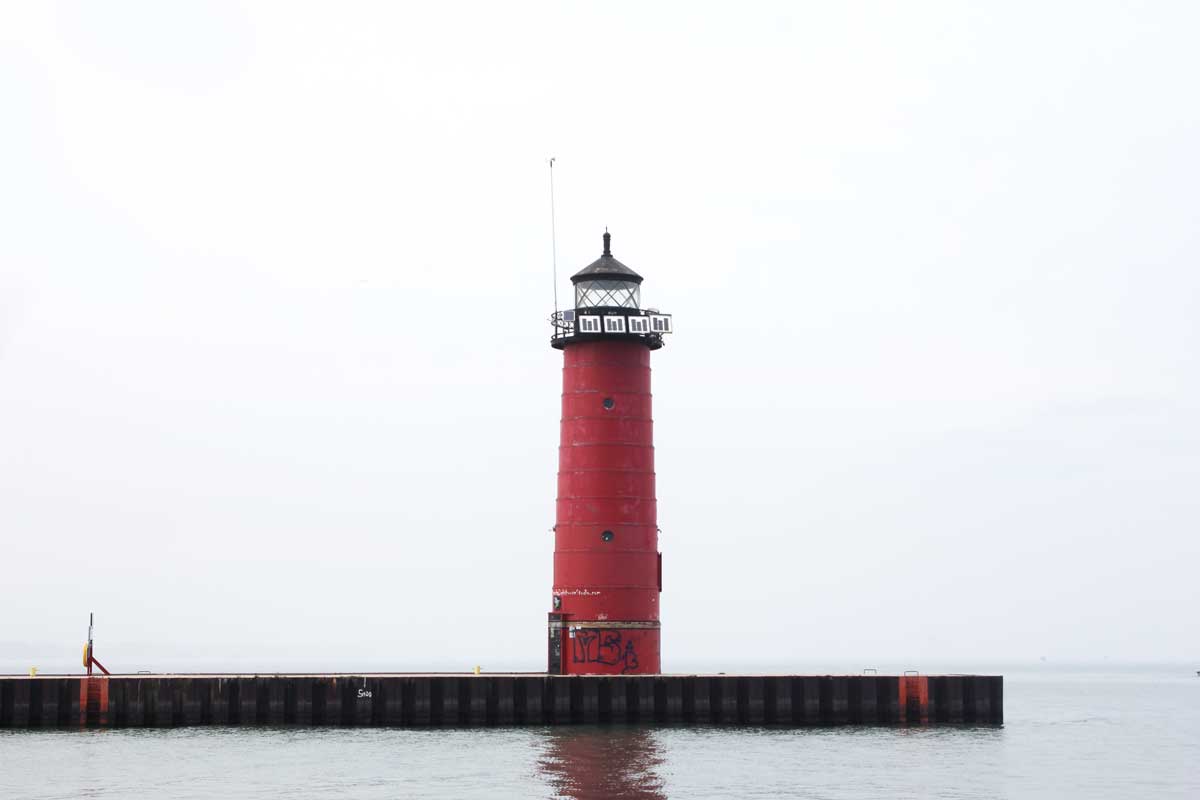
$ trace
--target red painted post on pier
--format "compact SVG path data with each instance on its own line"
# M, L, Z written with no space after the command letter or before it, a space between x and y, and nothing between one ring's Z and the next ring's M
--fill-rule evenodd
M661 561L658 539L652 424L650 353L662 347L664 335L672 332L671 316L640 307L641 276L611 256L610 235L605 232L603 256L573 276L575 308L555 313L553 347L563 350L563 383L552 603L549 621L548 671L553 674L652 674L661 672L659 598L661 591Z
M83 656L83 665L86 669L87 675L90 676L93 674L93 666L98 668L106 675L110 674L108 670L95 658L94 649L93 633L94 625L94 613L89 613L89 628L87 641L84 647Z

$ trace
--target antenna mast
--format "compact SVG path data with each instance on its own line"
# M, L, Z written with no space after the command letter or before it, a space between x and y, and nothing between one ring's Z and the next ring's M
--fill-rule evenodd
M550 175L550 199L551 221L552 245L552 263L555 319L557 319L558 311L557 282L556 243L555 207L553 169L555 158L551 157L548 162Z

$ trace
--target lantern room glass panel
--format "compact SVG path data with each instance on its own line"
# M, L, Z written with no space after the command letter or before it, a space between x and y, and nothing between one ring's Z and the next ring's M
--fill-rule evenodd
M640 286L636 282L615 280L592 280L590 281L581 281L575 285L576 308L588 308L611 307L638 309L640 301Z

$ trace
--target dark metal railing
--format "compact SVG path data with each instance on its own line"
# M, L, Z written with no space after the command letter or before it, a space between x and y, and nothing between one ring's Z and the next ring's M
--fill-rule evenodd
M577 319L579 315L579 309L569 309L554 312L549 320L553 330L551 344L572 338L579 334L589 337L596 337L601 338L605 336L621 337L625 338L634 337L645 339L654 350L664 345L662 333L653 331L641 332L609 333L597 332L581 332L577 330ZM620 309L619 315L626 318L633 317L646 317L651 315L644 310L632 309ZM585 309L589 313L600 311L596 316L604 317L612 314L605 314L603 310L597 309Z
M574 309L563 311L557 311L549 318L553 328L553 335L552 340L557 340L569 337L574 335L575 326L574 321L576 313Z

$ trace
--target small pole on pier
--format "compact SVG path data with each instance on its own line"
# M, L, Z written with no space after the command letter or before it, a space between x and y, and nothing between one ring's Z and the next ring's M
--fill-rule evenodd
M84 648L83 663L89 677L93 674L93 666L98 667L106 676L110 674L108 670L94 657L94 650L93 631L94 627L94 612L89 612L89 626L87 642Z

